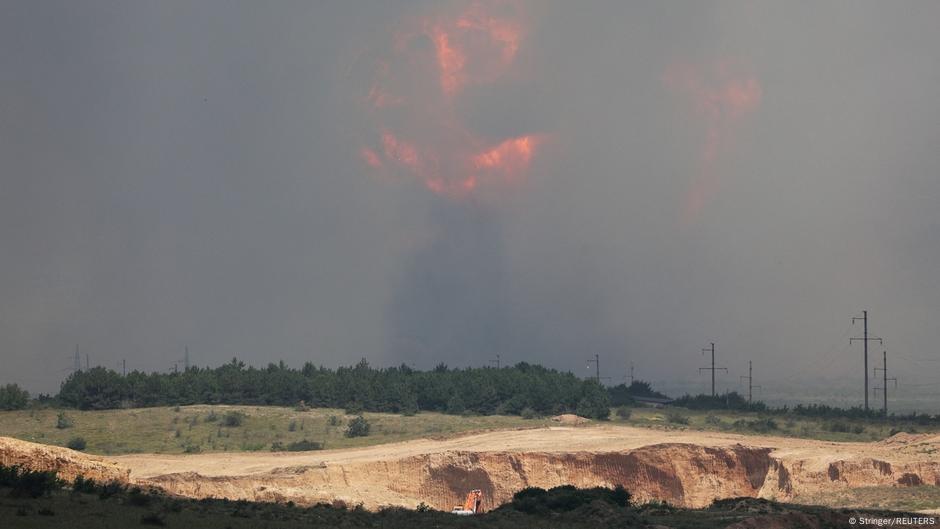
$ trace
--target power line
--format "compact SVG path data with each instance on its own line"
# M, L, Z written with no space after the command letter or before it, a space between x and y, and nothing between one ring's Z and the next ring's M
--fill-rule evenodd
M699 372L706 370L711 371L711 396L714 397L716 396L715 382L715 372L721 370L727 373L728 372L727 368L717 367L715 365L715 344L710 342L710 348L703 348L702 351L703 356L709 349L711 353L711 366L699 368Z
M862 341L864 345L864 409L867 413L869 409L869 385L868 380L869 376L868 365L868 341L877 341L881 344L884 344L881 338L868 336L868 310L863 310L863 317L853 317L852 320L853 326L857 320L863 320L863 337L859 338L849 338L850 345L854 341Z

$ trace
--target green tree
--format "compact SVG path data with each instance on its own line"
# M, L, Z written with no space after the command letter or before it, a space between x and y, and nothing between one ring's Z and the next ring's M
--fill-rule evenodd
M16 384L7 384L0 387L0 409L5 410L16 410L23 409L29 404L29 393L21 388Z

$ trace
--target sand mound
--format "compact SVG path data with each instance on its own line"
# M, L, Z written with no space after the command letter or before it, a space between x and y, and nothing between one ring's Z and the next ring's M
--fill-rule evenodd
M35 471L56 471L59 478L68 481L72 481L79 475L100 482L108 482L112 481L129 482L129 470L95 456L91 456L65 448L38 444L0 436L0 465L9 466L17 465Z
M577 425L584 424L590 422L590 419L585 418L574 414L562 414L551 418L552 421L560 423L564 425Z

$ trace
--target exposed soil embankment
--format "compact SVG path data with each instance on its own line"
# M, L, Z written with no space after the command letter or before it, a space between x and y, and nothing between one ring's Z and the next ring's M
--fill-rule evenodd
M663 443L620 452L448 452L417 455L395 460L311 465L279 468L261 474L207 477L192 473L157 476L147 482L186 496L311 503L341 501L348 504L361 504L370 509L388 505L416 506L420 501L440 510L459 504L468 490L481 489L484 493L484 507L488 510L510 500L514 493L529 486L548 488L561 485L614 487L620 484L632 492L638 501L663 500L683 507L704 507L717 498L758 497L785 500L794 496L839 487L886 485L906 486L939 483L940 462L888 463L878 459L836 460L821 468L817 460L775 458L772 448L740 445L715 447L678 443Z
M784 500L851 488L884 485L901 487L940 484L940 436L900 436L878 443L838 443L778 437L751 437L720 433L667 431L606 425L594 427L499 431L441 440L420 440L355 449L294 453L223 453L188 455L139 454L111 458L130 470L134 482L158 486L172 493L198 498L213 497L306 504L341 502L373 509L391 505L414 507L422 502L445 511L461 502L469 490L482 489L485 509L491 509L509 500L514 493L526 487L548 488L560 485L587 487L623 485L640 501L663 500L685 507L704 507L717 498L750 497ZM95 458L87 458L90 466L58 465L67 475L91 474L90 468L117 469ZM39 467L57 468L41 450ZM87 457L65 449L42 448L82 458ZM38 446L17 441L27 452ZM14 459L22 462L34 456L21 454ZM8 453L5 464L12 464Z
M567 484L584 487L623 485L641 500L663 499L678 505L703 506L720 497L758 496L769 470L774 463L769 456L770 449L745 447L713 448L683 444L661 444L624 452L587 453L501 452L449 452L414 456L394 461L280 468L264 474L233 477L207 477L191 473L165 475L152 478L148 482L186 496L201 497L213 496L253 500L310 502L338 500L364 504L368 509L391 503L412 506L420 501L439 509L448 509L462 502L468 490L481 489L484 494L484 508L492 508L510 500L515 492L531 486L546 488Z
M80 453L69 449L53 446L37 444L5 437L0 437L0 465L9 466L18 466L35 471L56 471L59 478L72 482L79 475L92 479L100 483L114 481L127 482L130 470L112 463L105 461L101 458Z

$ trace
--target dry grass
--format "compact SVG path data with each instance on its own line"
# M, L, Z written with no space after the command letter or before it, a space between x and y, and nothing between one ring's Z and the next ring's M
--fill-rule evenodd
M422 413L409 417L391 414L363 413L364 417L372 424L369 437L348 438L344 436L346 425L351 417L336 409L318 409L299 411L284 407L226 406L195 405L176 408L150 408L98 411L64 411L74 421L74 426L64 429L56 428L58 410L49 409L0 412L0 435L34 442L63 446L74 436L86 439L88 453L101 454L211 452L269 450L273 442L280 442L285 445L305 439L324 443L326 448L342 448L373 445L426 437L445 437L468 432L524 427L538 427L548 424L545 420L505 416L454 416L435 413ZM234 410L247 416L241 426L229 427L223 425L223 415ZM218 418L214 421L209 419L212 413Z

